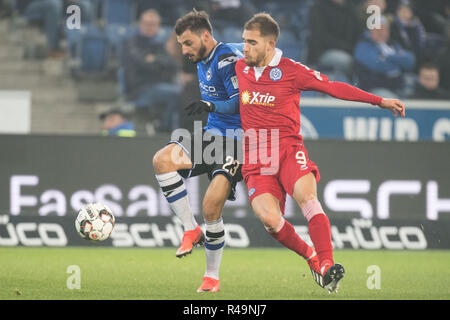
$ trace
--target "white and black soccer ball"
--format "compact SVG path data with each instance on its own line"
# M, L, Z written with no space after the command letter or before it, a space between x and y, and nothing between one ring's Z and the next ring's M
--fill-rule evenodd
M112 212L106 205L99 203L91 203L82 207L79 211L77 217L75 221L75 227L79 235L83 238L87 240L102 241L108 239L112 232L114 228L115 222L115 218Z

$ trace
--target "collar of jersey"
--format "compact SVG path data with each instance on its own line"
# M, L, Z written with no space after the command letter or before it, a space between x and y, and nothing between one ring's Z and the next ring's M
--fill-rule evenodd
M274 56L268 65L268 66L273 67L277 67L280 62L282 55L282 50L275 48L275 52ZM260 67L253 67L254 69L256 81L259 79L267 66L264 66Z
M208 63L212 58L214 55L216 50L222 43L223 42L218 42L217 44L206 58L203 60L201 61L205 64Z
M281 49L277 48L275 48L275 52L274 56L268 66L273 67L277 66L279 64L283 53Z

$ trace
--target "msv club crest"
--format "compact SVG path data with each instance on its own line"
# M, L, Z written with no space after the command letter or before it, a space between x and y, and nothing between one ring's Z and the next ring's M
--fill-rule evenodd
M282 73L281 69L277 68L272 68L269 74L271 80L276 81L280 80L282 77Z

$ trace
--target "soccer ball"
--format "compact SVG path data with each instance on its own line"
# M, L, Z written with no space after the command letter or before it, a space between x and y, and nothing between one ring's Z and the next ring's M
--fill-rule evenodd
M101 241L105 240L109 237L113 230L115 223L115 218L112 212L106 205L99 203L91 203L84 206L79 210L78 215L75 221L75 227L79 235L83 238L87 240Z

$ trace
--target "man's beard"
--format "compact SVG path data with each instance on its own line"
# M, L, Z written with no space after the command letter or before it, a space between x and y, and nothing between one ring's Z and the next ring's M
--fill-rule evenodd
M265 56L264 53L260 53L255 59L251 60L248 60L244 55L244 61L246 64L247 65L251 67L256 67L263 61L264 61Z
M191 62L195 64L201 61L206 58L206 47L202 42L202 44L198 52L198 58L194 60L190 60L193 61Z
M251 61L246 59L245 57L244 60L244 61L247 66L253 67L257 65L256 61L255 60Z

